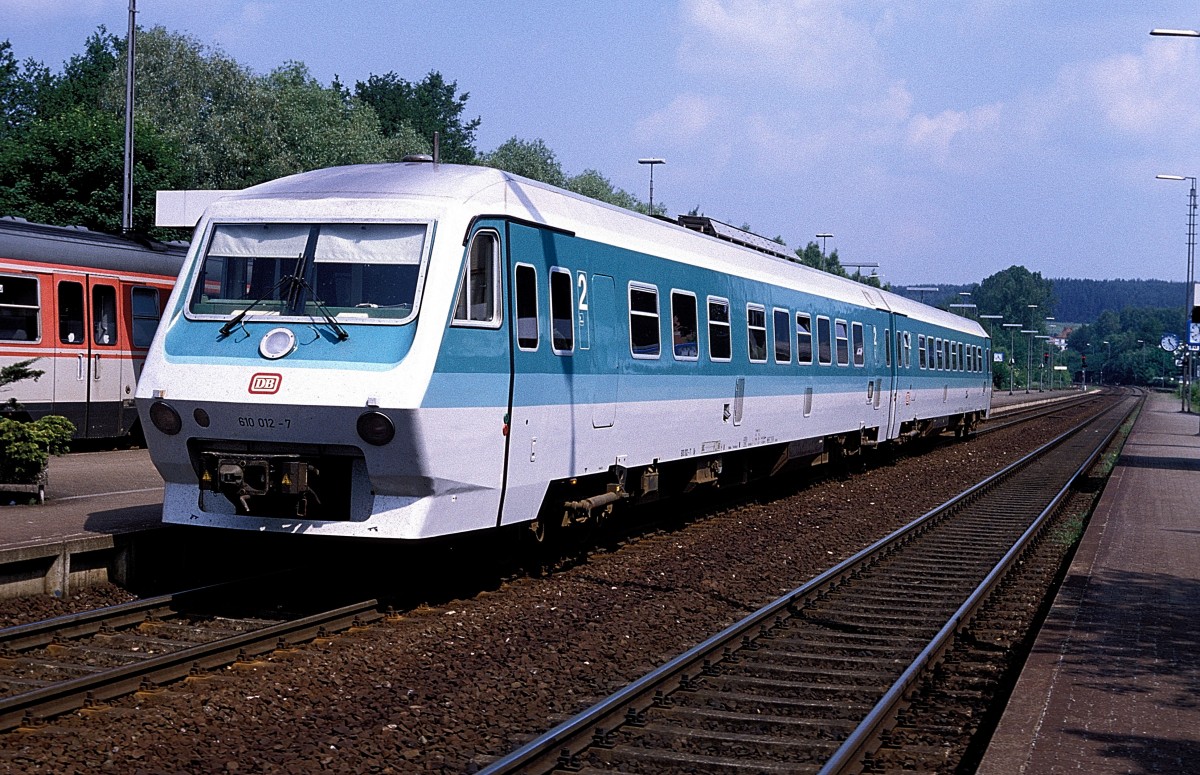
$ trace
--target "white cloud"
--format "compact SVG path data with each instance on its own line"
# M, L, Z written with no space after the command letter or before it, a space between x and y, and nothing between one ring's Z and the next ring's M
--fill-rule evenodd
M682 0L684 36L680 49L680 61L686 69L725 79L753 78L786 83L821 91L836 89L876 77L880 69L879 54L870 22L857 21L845 12L846 0Z
M723 110L720 99L689 93L678 96L662 109L640 120L635 127L635 137L640 140L669 140L676 143L689 142L699 137L709 129Z
M904 139L907 147L924 154L942 166L958 166L957 162L963 161L964 152L978 152L990 147L996 132L1000 127L1003 114L999 103L965 110L948 109L934 116L916 115L908 122Z

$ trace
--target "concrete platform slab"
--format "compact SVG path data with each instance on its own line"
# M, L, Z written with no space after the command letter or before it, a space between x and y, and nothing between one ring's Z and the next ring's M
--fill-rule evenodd
M1148 399L1118 462L978 772L984 775L1023 773L1162 773L1200 772L1200 434L1200 416L1180 412L1178 399L1157 393Z

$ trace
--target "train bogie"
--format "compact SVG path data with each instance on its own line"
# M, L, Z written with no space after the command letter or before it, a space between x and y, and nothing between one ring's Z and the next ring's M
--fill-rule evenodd
M138 390L152 454L166 481L166 521L229 528L383 538L421 539L530 522L589 519L621 502L775 473L794 463L947 428L968 427L986 414L990 396L989 341L971 321L702 234L585 199L493 170L409 163L317 171L257 187L212 205L203 219Z

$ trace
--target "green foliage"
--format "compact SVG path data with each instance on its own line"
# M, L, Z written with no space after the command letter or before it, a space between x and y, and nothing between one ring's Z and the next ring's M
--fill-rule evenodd
M60 455L66 452L75 426L64 417L51 415L32 422L20 422L0 417L0 482L13 483L33 483L44 469L50 454Z
M1041 333L1045 331L1045 317L1054 315L1055 302L1052 281L1042 278L1040 273L1030 271L1023 266L1015 265L983 280L973 292L972 300L980 313L1003 315L1005 323L1020 323L1026 328L1031 328Z
M815 241L810 241L804 249L798 248L794 251L800 263L833 274L844 277L849 277L849 275L841 264L836 249L826 255Z
M484 166L488 166L562 188L566 182L566 177L554 153L540 138L532 141L522 140L514 136L492 151L479 157L478 163Z
M40 222L68 224L115 232L121 227L124 131L123 120L94 108L76 106L65 112L32 121L21 130L0 140L0 212ZM134 170L134 224L141 231L152 227L154 216L154 198L156 189L177 187L184 181L176 147L142 119L135 122L135 143L138 149Z
M1060 319L1088 323L1097 321L1101 314L1107 310L1118 312L1128 307L1143 308L1163 308L1179 305L1181 317L1185 295L1185 283L1159 280L1116 280L1056 279L1052 281L1057 302L1053 314Z
M633 195L622 189L615 187L611 181L594 169L589 169L569 178L565 182L565 188L575 193L627 209L646 212L646 206Z
M0 386L3 386L27 379L37 380L44 375L44 371L32 369L29 367L38 359L34 358L16 362L4 367L0 367Z
M419 83L410 83L393 72L382 75L371 75L366 82L356 82L354 95L364 103L371 106L379 117L382 131L387 137L408 136L413 132L431 148L435 132L439 133L439 150L441 162L470 164L476 159L475 134L482 119L478 118L465 122L461 118L470 94L457 95L457 82L447 82L439 72L432 71Z
M1068 338L1068 346L1071 359L1069 364L1073 372L1081 367L1079 355L1088 354L1088 372L1097 378L1102 369L1105 383L1132 384L1144 384L1161 383L1179 374L1179 369L1174 364L1174 355L1163 351L1159 345L1163 333L1179 333L1181 312L1178 308L1126 308L1117 313L1111 310L1103 312L1094 324L1077 327Z

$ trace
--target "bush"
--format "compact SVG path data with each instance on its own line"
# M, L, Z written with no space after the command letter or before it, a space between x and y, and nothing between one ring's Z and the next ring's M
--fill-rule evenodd
M20 422L0 417L0 482L26 484L34 483L45 467L51 454L58 455L64 454L75 430L73 423L61 416L50 415L31 422Z

